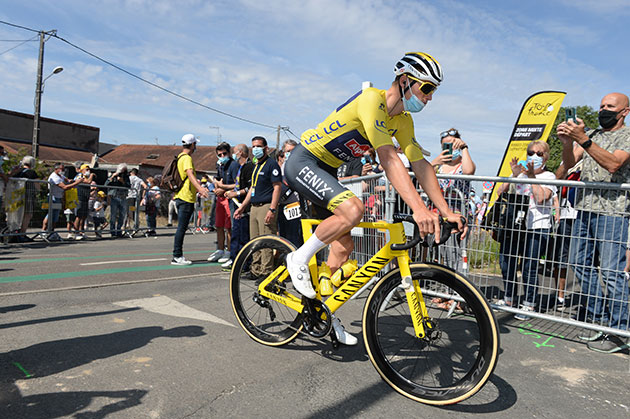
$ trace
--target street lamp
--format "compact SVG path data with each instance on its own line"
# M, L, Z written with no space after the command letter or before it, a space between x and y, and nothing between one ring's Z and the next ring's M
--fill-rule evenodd
M59 66L55 67L49 75L42 80L43 56L43 46L40 50L40 59L38 69L38 74L36 88L34 117L33 134L32 155L36 158L38 157L39 141L39 137L40 131L39 124L41 104L41 97L46 80L54 75L64 71L63 67Z
M44 86L46 80L54 75L59 73L63 71L64 69L63 67L59 66L58 66L53 69L52 73L47 76L47 77L43 79L41 89L43 94L43 90Z

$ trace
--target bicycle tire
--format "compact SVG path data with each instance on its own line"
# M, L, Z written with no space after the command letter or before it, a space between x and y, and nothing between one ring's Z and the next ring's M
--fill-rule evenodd
M288 241L278 236L267 235L257 237L246 244L241 250L234 261L230 276L230 298L234 312L240 325L251 338L262 344L270 346L281 346L295 339L302 328L301 314L278 302L261 296L258 291L258 284L265 278L248 278L248 269L254 254L260 250L271 249L274 253L274 270L280 265L285 263L285 255L295 250L295 246ZM290 279L284 282L286 288L277 292L290 292L296 296L300 295L292 287Z
M417 263L410 266L412 278L419 281L429 316L438 332L432 338L416 338L407 300L404 296L397 300L392 297L400 283L401 278L399 269L390 272L376 284L367 299L363 316L363 335L367 351L371 361L383 379L397 391L405 396L422 403L433 405L443 405L457 403L471 396L481 389L492 373L498 361L499 345L499 333L492 309L478 289L464 277L444 266L431 263ZM457 297L464 301L460 303L463 313L438 307L439 302L431 296Z

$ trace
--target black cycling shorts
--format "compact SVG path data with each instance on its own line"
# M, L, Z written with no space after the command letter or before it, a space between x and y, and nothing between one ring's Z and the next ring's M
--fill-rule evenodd
M286 179L289 186L301 196L309 200L315 205L326 209L332 213L343 202L355 196L355 195L338 181L337 176L337 169L330 166L319 159L300 144L292 150L289 158L285 164L284 173Z

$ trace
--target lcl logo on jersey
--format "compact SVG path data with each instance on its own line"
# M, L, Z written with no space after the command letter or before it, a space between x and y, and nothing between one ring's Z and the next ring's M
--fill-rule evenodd
M368 145L364 145L360 144L354 139L353 139L343 144L353 153L351 154L355 157L361 157L365 152L369 150L370 146Z

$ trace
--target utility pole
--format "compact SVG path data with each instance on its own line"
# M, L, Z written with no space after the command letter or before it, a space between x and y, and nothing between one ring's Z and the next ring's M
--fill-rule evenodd
M216 126L209 126L210 129L216 129L217 131L217 145L219 145L221 141L220 127Z
M36 85L34 109L32 152L33 157L38 158L40 131L39 123L41 108L41 98L43 91L44 82L49 76L45 79L43 79L44 46L46 40L45 35L55 35L57 30L52 30L47 32L43 31L39 31L39 49L38 64ZM63 67L56 67L51 75L63 71Z
M278 124L277 131L277 137L276 150L280 150L280 134L281 130L284 130L290 128L288 127L283 127L279 125Z
M38 159L39 141L39 132L40 134L39 121L41 104L42 86L43 67L44 51L44 42L45 32L41 31L39 33L39 52L37 76L35 97L33 129L32 152L33 158Z
M277 136L276 151L279 151L280 145L280 135L281 127L282 126L278 125L277 130Z

